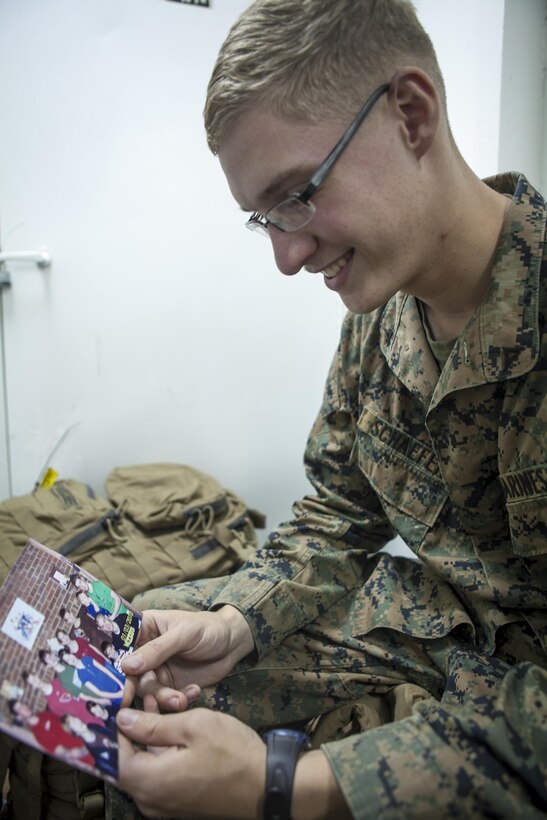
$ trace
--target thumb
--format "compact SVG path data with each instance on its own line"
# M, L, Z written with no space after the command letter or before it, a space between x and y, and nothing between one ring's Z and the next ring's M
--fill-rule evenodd
M124 658L122 662L122 668L125 674L130 675L140 675L147 671L155 670L176 653L179 649L178 645L179 641L175 630L168 630L163 634L146 643Z
M187 713L168 714L164 715L153 712L143 712L138 710L123 708L117 714L117 724L122 733L133 741L147 746L168 747L185 747L193 735L193 728L196 722L195 714Z

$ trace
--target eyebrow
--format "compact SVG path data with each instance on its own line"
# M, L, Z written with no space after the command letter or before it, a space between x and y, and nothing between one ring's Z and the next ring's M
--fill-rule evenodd
M289 187L290 180L298 178L307 183L317 168L315 164L308 169L299 165L281 172L258 194L256 198L257 202L264 202L270 199L273 199L276 194L286 194ZM253 212L257 209L249 209L242 206L241 210L245 212Z

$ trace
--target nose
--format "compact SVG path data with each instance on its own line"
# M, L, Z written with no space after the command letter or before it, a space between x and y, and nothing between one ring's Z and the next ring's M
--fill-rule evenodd
M276 264L279 270L285 275L292 276L299 272L316 250L317 242L313 235L301 229L294 232L283 232L271 224L267 230L271 241Z

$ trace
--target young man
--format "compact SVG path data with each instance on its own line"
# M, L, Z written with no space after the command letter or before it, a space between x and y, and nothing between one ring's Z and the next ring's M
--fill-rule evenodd
M483 182L468 168L453 141L446 115L443 84L432 47L407 0L257 0L239 19L223 45L209 85L205 119L210 148L217 154L236 202L250 214L249 225L267 233L280 271L290 276L304 270L320 275L349 310L304 461L315 493L294 505L294 519L278 528L255 557L229 579L183 585L139 597L137 605L145 609L142 647L124 661L124 671L141 677L137 688L150 714L122 710L117 721L122 733L121 783L143 811L176 817L413 818L546 816L547 657L546 353L543 331L546 311L545 202L523 177L507 175ZM266 747L254 729L293 724L355 701L377 705L375 727L304 752L299 735L275 734ZM397 532L421 560L392 557L377 551ZM163 755L138 750L127 740L171 748ZM397 694L411 686L408 709L397 709ZM198 692L202 688L200 704L211 708L182 711ZM158 706L180 713L157 715Z

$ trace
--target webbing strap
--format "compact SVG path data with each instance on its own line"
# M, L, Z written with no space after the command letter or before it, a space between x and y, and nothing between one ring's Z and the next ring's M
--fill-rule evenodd
M105 816L105 801L103 787L99 789L79 795L79 801L80 815L82 820L96 820Z
M13 751L13 748L16 741L3 734L0 737L0 792L5 784L6 777Z
M221 523L213 526L213 535L217 542L226 550L233 552L239 559L242 564L253 554L254 550L253 545L246 542L244 536L237 531Z
M42 779L41 772L43 756L40 752L34 750L30 753L27 768L27 776L28 795L27 810L28 812L26 820L40 820L42 813Z

